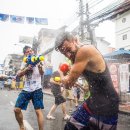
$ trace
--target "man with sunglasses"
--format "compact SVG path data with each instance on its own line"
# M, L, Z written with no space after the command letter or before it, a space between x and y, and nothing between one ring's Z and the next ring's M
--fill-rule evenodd
M21 69L18 73L18 74L16 75L20 77L25 76L25 80L24 87L20 94L18 96L15 106L14 110L16 119L18 122L20 129L21 130L25 130L25 127L23 123L23 115L21 110L26 110L29 102L31 100L33 104L37 117L38 124L39 128L39 130L43 130L43 114L42 109L44 109L43 99L43 95L41 83L41 76L42 76L44 72L43 73L43 68L40 63L35 66L29 65L27 67L25 63L23 63ZM23 49L23 52L25 56L32 55L34 54L34 52L31 47L27 46L26 45Z
M119 102L119 98L117 93L114 88L108 68L104 59L100 52L96 49L93 45L81 44L75 36L68 32L63 32L57 36L55 43L55 49L60 52L72 61L73 64L68 75L64 76L60 71L62 83L66 86L72 86L81 75L87 80L91 87L89 88L91 94L89 98L83 102L83 104L77 108L77 109L72 115L70 119L66 124L64 130L116 130L117 128L118 112Z

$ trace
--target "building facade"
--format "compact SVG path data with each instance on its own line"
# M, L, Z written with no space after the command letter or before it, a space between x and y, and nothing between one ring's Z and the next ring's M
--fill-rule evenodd
M8 54L5 59L4 61L3 74L10 75L15 75L18 70L20 69L23 57L22 55L16 54Z
M0 64L0 74L3 74L3 69L4 65L2 64Z
M119 15L117 15L117 16L114 20L116 28L115 27L116 41L116 47L119 48L123 48L127 50L130 50L130 10L124 13Z

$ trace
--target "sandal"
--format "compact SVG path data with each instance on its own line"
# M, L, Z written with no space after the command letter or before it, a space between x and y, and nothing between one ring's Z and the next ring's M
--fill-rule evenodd
M70 119L70 117L71 116L67 115L63 118L64 121L65 119L65 121Z
M69 113L72 113L72 109L71 110L70 108Z
M55 120L55 117L50 115L47 115L47 119L51 120Z

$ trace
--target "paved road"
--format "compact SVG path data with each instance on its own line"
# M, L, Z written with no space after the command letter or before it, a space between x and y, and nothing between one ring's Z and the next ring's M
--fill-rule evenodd
M14 91L0 90L0 125L0 130L18 130L19 128L17 123L15 119L13 109L15 101L19 92L18 91ZM55 115L56 119L57 120L46 120L46 117L45 120L45 130L63 130L65 122L64 120L63 122L63 115L61 111L60 106L56 111ZM28 128L27 130L38 130L37 122L35 113L31 102L30 101L27 111L24 111L24 117L25 123ZM130 130L130 115L119 114L119 117L118 130ZM44 116L45 118L47 114L54 101L54 98L52 96L48 95L44 95L44 99L45 109L43 110ZM68 103L67 104L68 106Z
M18 130L19 128L17 122L16 122L13 110L14 106L17 96L19 93L18 91L14 91L0 90L0 123L0 130ZM44 99L45 109L43 111L45 119L45 130L63 130L63 129L65 122L64 120L63 122L63 115L60 106L58 108L55 113L56 120L48 120L47 121L46 116L54 102L54 100L53 96L44 95ZM35 112L33 108L33 106L31 102L30 102L26 111L23 111L25 123L29 129L26 130L38 130L37 122Z

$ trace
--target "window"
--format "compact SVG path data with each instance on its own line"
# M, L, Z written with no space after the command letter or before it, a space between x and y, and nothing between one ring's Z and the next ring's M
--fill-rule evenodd
M126 34L122 36L123 40L126 40L127 38L127 34Z
M126 18L123 18L122 21L122 23L125 23L126 22Z

